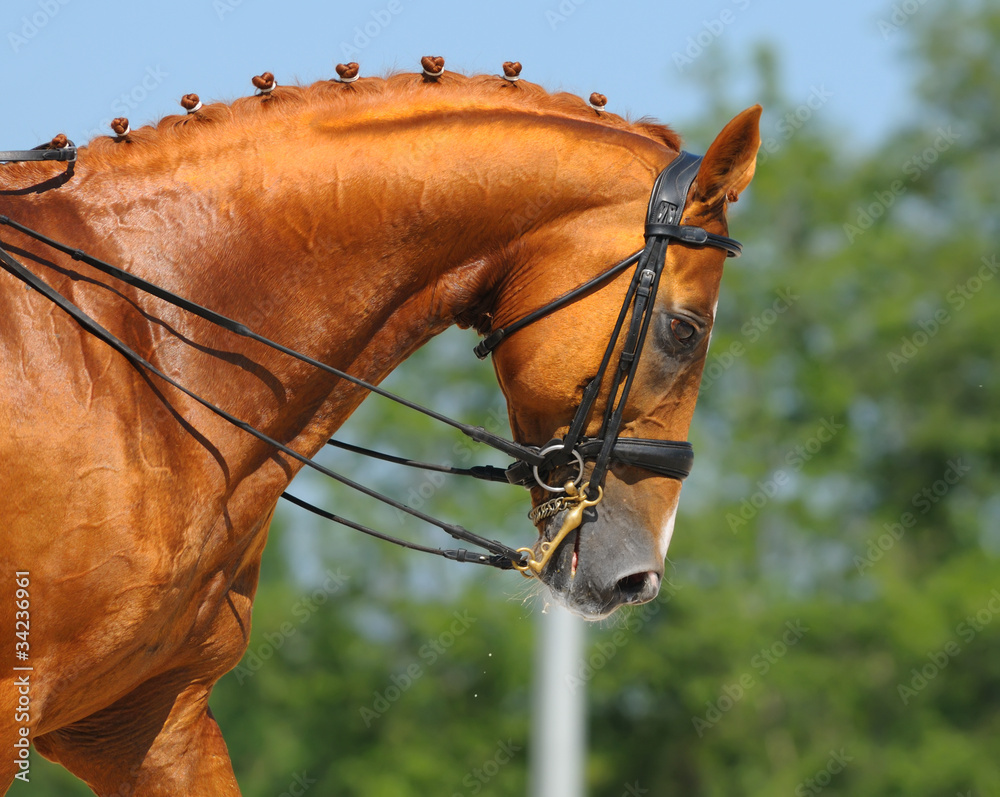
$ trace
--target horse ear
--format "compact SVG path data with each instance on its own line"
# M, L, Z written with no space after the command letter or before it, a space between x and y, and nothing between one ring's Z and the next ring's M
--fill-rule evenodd
M763 109L759 104L742 111L726 125L707 150L696 177L694 199L709 206L719 203L725 198L734 202L752 179L755 169L757 152L760 146L759 121Z

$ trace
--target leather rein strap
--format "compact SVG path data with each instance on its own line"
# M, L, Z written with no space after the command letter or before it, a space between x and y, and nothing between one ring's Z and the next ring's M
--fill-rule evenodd
M505 338L533 322L565 306L635 264L637 268L598 373L587 388L566 437L539 449L502 438L478 426L466 425L261 336L244 325L29 228L5 216L0 216L0 225L7 226L123 282L236 334L256 341L455 428L467 436L515 458L515 463L505 470L489 466L464 469L432 465L383 454L333 440L328 444L399 464L527 486L542 482L538 469L552 470L575 458L581 465L586 460L596 460L590 482L598 489L611 461L642 468L680 481L690 473L694 451L688 442L620 438L617 434L653 309L669 242L675 240L691 246L711 246L725 250L729 256L739 256L742 246L735 240L706 232L702 228L679 225L686 198L702 158L682 152L658 177L651 196L645 231L647 246L596 277L505 328L492 333L476 347L476 355L483 359ZM490 554L432 548L392 537L314 506L285 492L282 498L334 522L392 543L458 561L484 564L505 569L523 566L523 554L495 540L483 538L458 525L445 523L322 466L206 400L162 372L15 259L0 244L0 266L68 313L84 330L106 343L139 369L156 375L224 419L297 461L349 487L444 530L453 537L484 549ZM624 380L619 400L607 406L599 438L583 438L582 433L630 309L632 315L619 365L612 379L612 397ZM76 148L71 144L59 150L44 146L22 151L0 151L0 161L76 161Z
M66 162L71 163L76 161L77 153L77 148L72 142L68 141L64 147L54 147L50 144L43 144L29 150L0 151L0 162L50 161Z

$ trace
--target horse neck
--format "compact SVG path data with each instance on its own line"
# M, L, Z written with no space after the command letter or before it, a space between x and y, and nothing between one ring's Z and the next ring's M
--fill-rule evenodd
M32 201L37 216L64 240L245 323L266 336L375 383L432 336L459 320L473 323L512 269L523 267L523 249L544 250L546 240L559 235L565 222L587 210L644 201L655 173L668 158L664 147L637 135L591 125L588 138L580 135L581 122L524 116L494 117L488 127L475 113L426 114L406 124L353 124L351 119L299 119L279 128L234 133L224 147L207 147L208 136L192 135L169 152L129 153L91 170L83 153L76 182ZM362 400L364 392L250 344L241 350L275 377L285 393L277 396L246 372L229 373L203 348L241 349L228 334L194 321L199 348L173 347L164 365L183 375L186 384L276 436L300 441L299 449L313 453ZM18 218L17 202L8 201L6 212ZM306 415L323 421L301 424Z

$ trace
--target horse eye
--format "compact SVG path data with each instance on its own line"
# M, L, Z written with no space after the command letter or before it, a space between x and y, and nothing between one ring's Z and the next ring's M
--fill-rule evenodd
M682 343L690 342L695 335L697 331L693 325L681 319L673 318L670 323L671 331L676 340Z

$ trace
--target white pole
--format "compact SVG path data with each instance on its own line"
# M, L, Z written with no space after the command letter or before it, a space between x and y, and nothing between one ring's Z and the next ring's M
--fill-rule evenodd
M581 663L584 657L585 621L560 607L552 605L538 614L536 654L534 665L533 712L529 765L531 797L585 797L586 700L585 687L580 678Z

